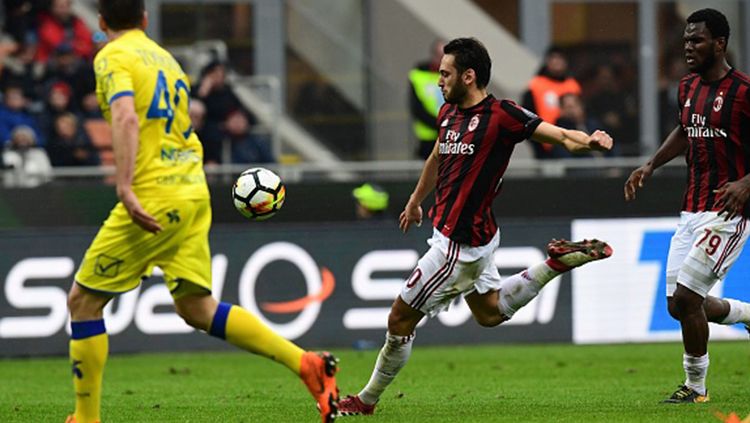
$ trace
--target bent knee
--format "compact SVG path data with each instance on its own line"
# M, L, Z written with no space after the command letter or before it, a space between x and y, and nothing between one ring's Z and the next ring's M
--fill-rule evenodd
M189 325L197 329L208 331L212 322L218 306L218 302L206 293L205 295L188 295L175 299L175 309L178 315Z
M388 329L389 333L393 334L402 335L407 335L411 332L409 329L409 322L405 315L399 313L392 310L389 315L388 320Z
M73 320L89 320L98 319L102 317L104 307L111 298L102 296L86 291L75 284L68 294L67 299L67 307Z
M704 299L701 295L694 292L687 288L679 286L677 290L674 292L671 303L671 307L670 314L674 313L677 315L683 315L686 313L693 313L702 310Z
M202 308L196 307L187 307L178 305L176 308L177 315L185 321L185 323L194 328L201 330L208 330L213 316L206 312Z
M200 318L197 314L189 310L177 308L177 314L185 323L194 328L203 330L207 330L208 326L205 322L205 320Z
M680 320L679 314L679 310L673 298L674 297L668 297L667 302L667 306L668 312L671 317L676 320Z
M70 313L74 315L78 313L82 310L83 306L83 298L79 291L75 291L71 290L68 294L67 299L67 306Z
M388 333L395 335L407 336L414 332L417 325L424 315L424 314L416 310L410 310L407 312L401 310L397 307L393 307L388 318Z
M485 327L494 327L499 325L506 320L502 315L498 314L496 315L474 315L474 319L480 326Z

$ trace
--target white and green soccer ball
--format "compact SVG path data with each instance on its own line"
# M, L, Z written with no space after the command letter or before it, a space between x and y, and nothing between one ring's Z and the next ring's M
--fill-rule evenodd
M236 209L244 216L253 220L264 220L270 218L280 209L284 202L285 198L285 188L279 176L267 169L259 167L251 168L241 173L234 184L232 191L233 202Z

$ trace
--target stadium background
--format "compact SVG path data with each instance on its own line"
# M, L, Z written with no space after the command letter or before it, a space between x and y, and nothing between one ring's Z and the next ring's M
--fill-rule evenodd
M378 347L383 337L387 307L426 245L427 226L402 237L394 221L421 170L421 162L412 159L406 75L412 65L426 56L432 39L472 35L485 41L494 60L491 92L517 100L549 44L561 45L569 55L573 72L585 80L588 70L602 62L618 62L625 91L637 106L629 137L618 141L629 146L617 157L538 161L524 145L517 151L495 209L504 234L495 262L503 274L511 274L542 258L546 242L553 237L602 237L613 244L615 257L573 272L550 286L510 324L487 331L472 322L463 304L419 329L419 344L458 344L524 342L604 343L679 340L679 328L666 314L663 299L663 268L668 238L673 229L684 186L684 166L678 161L660 172L632 205L622 201L622 186L629 171L655 149L665 128L675 124L663 118L660 91L672 82L666 65L682 32L684 15L705 4L693 1L416 0L198 1L147 1L151 22L149 33L172 50L194 77L213 57L228 61L234 90L258 119L254 131L268 135L279 163L269 165L287 182L287 202L279 215L264 223L245 222L232 208L229 195L232 178L250 164L226 163L208 167L214 208L212 240L216 294L256 311L285 335L306 347ZM51 181L34 188L2 188L0 196L0 356L64 355L67 350L65 291L89 241L115 200L109 167L54 168ZM192 334L170 309L168 294L156 276L108 310L112 352L221 349L222 343ZM741 69L750 69L750 1L724 0L711 2L730 17L732 61ZM379 182L392 196L386 220L356 221L351 189L364 181ZM750 296L742 281L749 271L750 259L745 253L724 284L716 290L747 301ZM291 301L312 296L305 309L274 311L268 304ZM93 25L95 13L93 1L74 1L75 12ZM739 339L746 336L740 328L711 327L714 338ZM320 301L328 272L336 283L332 293Z

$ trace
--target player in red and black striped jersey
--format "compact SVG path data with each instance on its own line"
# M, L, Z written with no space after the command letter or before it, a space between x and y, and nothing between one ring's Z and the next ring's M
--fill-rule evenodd
M456 56L446 53L441 66L440 86L446 101L438 115L439 135L432 154L427 160L422 175L400 220L402 230L407 230L410 224L422 220L421 202L434 187L436 202L430 213L435 229L455 242L476 247L487 244L497 232L497 226L491 208L492 201L499 192L503 175L508 165L515 145L529 138L543 143L561 144L571 152L584 152L594 149L611 150L612 140L604 131L597 131L590 136L580 131L567 130L542 121L538 116L508 100L499 100L487 94L486 85L489 75L489 64L486 73L475 72L456 62ZM468 81L477 86L470 91Z
M434 147L438 165L435 189L435 204L429 212L435 228L447 237L461 244L476 246L488 244L498 229L490 207L501 186L503 173L507 167L516 144L530 137L542 122L537 116L508 100L497 100L491 94L475 105L464 109L453 103L446 103L441 109L438 116L440 141Z
M709 360L707 351L708 321L723 324L750 323L750 304L732 299L723 299L708 295L709 290L723 278L740 253L748 237L747 220L749 216L750 176L750 77L729 66L726 59L729 25L724 15L715 9L702 9L689 15L684 33L684 49L687 65L691 73L682 79L679 86L679 124L667 137L663 144L648 162L632 172L625 185L625 199L630 201L656 169L684 152L688 168L688 182L682 207L681 221L671 242L666 271L669 313L681 323L684 351L683 364L687 380L665 403L706 402L708 398L705 382Z
M686 76L679 83L678 102L682 107L679 116L680 126L676 135L683 135L687 142L688 185L681 210L690 212L721 211L725 205L718 200L722 193L720 188L750 173L750 150L746 150L750 134L750 79L746 74L729 67L724 75L714 81L708 81L698 74L692 73ZM750 216L747 203L735 202L729 206L739 215ZM738 199L730 196L730 202Z
M588 262L611 256L611 248L605 243L597 240L579 242L553 241L548 247L548 260L502 281L491 257L499 244L499 232L491 207L516 144L528 138L544 143L561 144L571 152L612 149L612 139L605 132L597 131L590 136L580 131L567 130L545 122L509 100L498 100L487 93L491 62L485 47L476 39L458 38L445 45L439 71L439 84L446 102L438 114L439 133L432 154L428 157L417 185L400 217L400 227L405 233L413 223L422 224L421 202L434 188L436 201L430 212L434 228L429 250L421 258L393 305L389 317L386 344L380 352L371 379L360 394L340 400L339 411L342 415L371 414L380 396L409 358L416 324L426 315L433 316L446 308L459 295L463 294L477 322L484 326L496 326L511 318L515 312L534 298L545 284L561 273Z

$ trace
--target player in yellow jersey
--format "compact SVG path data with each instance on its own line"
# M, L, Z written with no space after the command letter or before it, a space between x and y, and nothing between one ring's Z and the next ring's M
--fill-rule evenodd
M94 62L97 81L97 96L104 115L111 124L116 167L116 187L119 200L86 252L68 296L72 330L70 352L76 401L75 413L68 417L67 423L99 422L102 376L108 352L108 341L103 318L103 307L115 296L137 287L142 277L158 266L162 269L177 312L188 324L246 350L280 362L298 375L316 400L323 423L335 419L338 395L334 374L337 370L336 359L328 353L307 352L278 335L241 307L216 301L211 295L211 275L208 236L211 220L209 194L202 166L202 147L191 127L188 112L190 86L184 73L172 56L143 33L147 23L143 0L99 0L99 26L108 34L109 42L97 55Z

